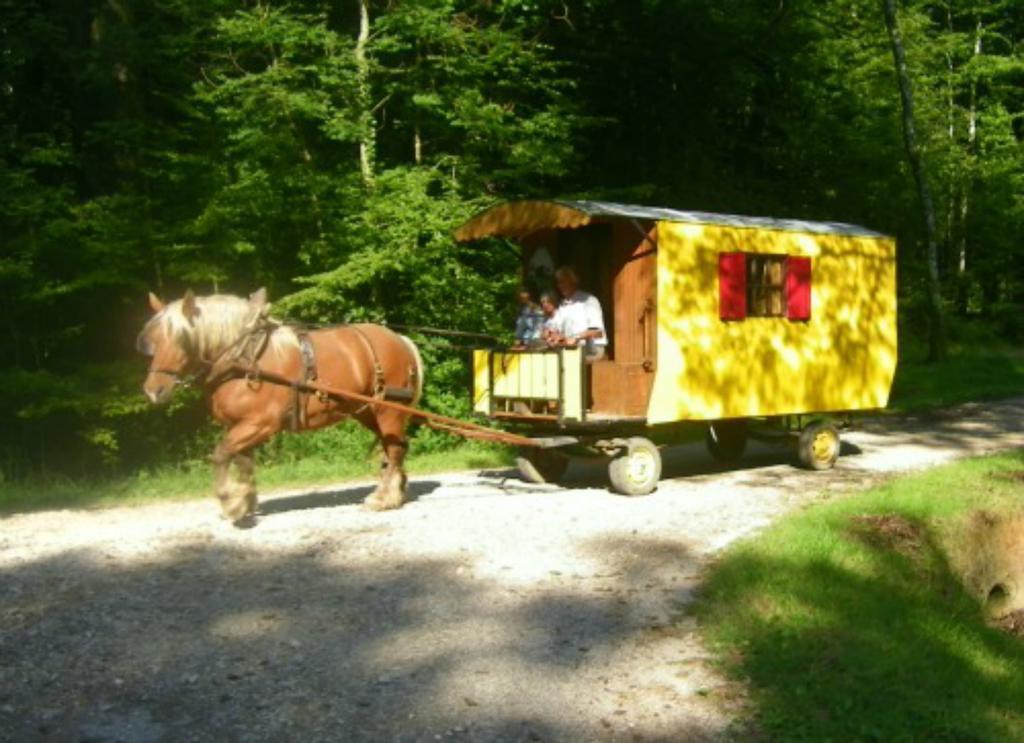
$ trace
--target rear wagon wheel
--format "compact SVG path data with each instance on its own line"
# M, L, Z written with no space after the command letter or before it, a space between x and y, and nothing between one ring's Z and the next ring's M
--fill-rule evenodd
M540 484L547 483L555 483L561 480L564 475L569 463L568 457L550 450L537 447L521 447L515 461L521 478L527 482Z
M800 434L798 442L798 457L801 464L808 469L819 470L825 470L833 467L838 458L841 444L838 430L832 425L819 420L808 425Z
M657 446L647 439L640 437L627 438L626 451L609 461L609 477L613 491L629 496L646 495L654 491L660 478L662 466L661 456Z

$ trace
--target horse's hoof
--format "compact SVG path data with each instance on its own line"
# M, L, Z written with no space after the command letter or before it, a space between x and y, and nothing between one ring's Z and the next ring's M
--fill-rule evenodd
M386 504L379 498L374 495L371 495L364 499L363 504L366 509L373 511L378 511L387 510Z
M237 520L232 521L232 526L238 529L250 529L256 526L257 522L256 515L250 513Z
M375 511L381 511L394 510L402 507L405 503L404 499L390 499L371 496L364 500L364 505L367 509Z

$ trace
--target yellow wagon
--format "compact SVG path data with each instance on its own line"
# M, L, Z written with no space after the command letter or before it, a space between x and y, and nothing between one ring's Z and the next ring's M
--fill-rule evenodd
M849 413L886 407L897 361L895 244L892 238L855 225L681 211L592 201L523 201L500 204L474 217L455 232L460 242L500 236L520 243L524 279L543 284L556 266L573 265L583 288L601 300L608 340L607 358L588 364L578 349L520 351L485 349L474 351L473 409L492 419L518 424L547 447L524 447L519 467L528 480L555 481L564 473L568 454L581 449L608 456L612 488L627 494L649 493L656 487L662 465L656 441L672 440L682 425L704 425L710 453L726 461L740 456L749 435L772 435L795 442L801 463L816 470L833 466L840 449L837 421L849 420Z

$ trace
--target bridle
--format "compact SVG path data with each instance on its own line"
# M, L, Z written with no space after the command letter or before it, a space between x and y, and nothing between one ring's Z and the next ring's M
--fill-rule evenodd
M187 387L194 383L197 378L205 371L201 362L194 371L190 372L186 370L178 371L167 369L149 367L148 374L159 374L170 377L175 381L176 385L183 387Z
M213 370L231 353L235 352L239 346L258 333L276 327L278 323L262 316L253 326L241 334L234 341L219 352L215 358L211 360L200 357L194 358L190 356L190 360L182 370L149 367L148 374L161 374L172 378L177 386L188 387L194 384L196 380L205 375L207 383L221 381L212 377ZM255 357L251 362L255 363Z

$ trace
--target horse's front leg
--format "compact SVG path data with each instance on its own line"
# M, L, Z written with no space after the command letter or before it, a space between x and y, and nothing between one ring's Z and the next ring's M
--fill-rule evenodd
M255 453L252 448L235 455L234 462L238 486L246 491L246 501L247 515L255 514L258 505L255 478Z
M217 446L213 455L216 495L225 518L237 525L254 515L257 505L257 493L255 484L253 448L269 438L274 432L271 426L243 422L232 427ZM233 474L232 465L236 468Z

